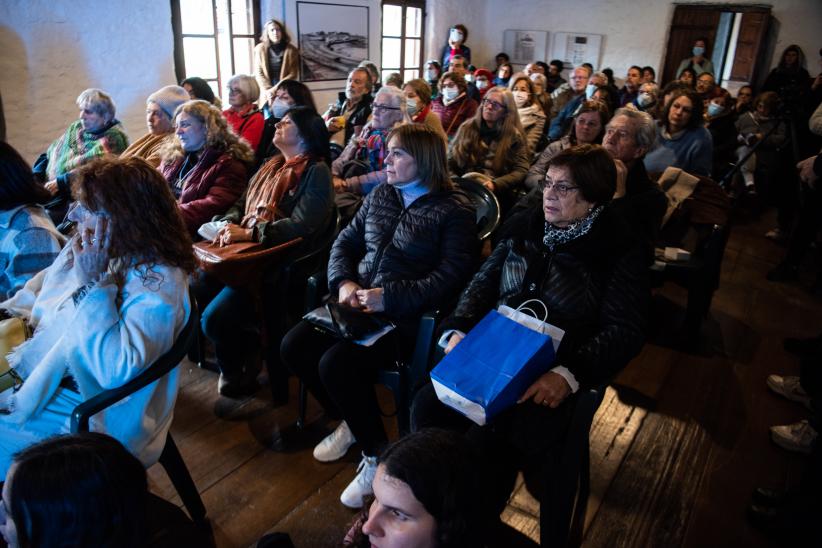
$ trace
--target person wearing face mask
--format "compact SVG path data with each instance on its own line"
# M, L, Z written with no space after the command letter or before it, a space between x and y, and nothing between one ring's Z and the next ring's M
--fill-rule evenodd
M279 151L273 141L277 123L281 120L287 110L296 106L304 106L317 111L313 96L309 88L304 84L295 80L282 80L274 87L267 106L271 115L265 121L260 144L255 152L256 164L254 169L255 173L265 161L279 153Z
M167 141L173 138L174 131L173 116L178 106L188 101L190 96L181 86L165 86L148 97L146 103L146 120L148 128L148 133L134 142L121 154L122 158L133 156L143 158L153 166L158 167L161 161L160 151Z
M439 80L442 74L442 67L438 61L433 59L427 61L425 65L425 69L423 74L423 78L429 85L432 91L431 100L436 99L439 95L439 85L438 87Z
M656 112L658 107L659 87L655 82L641 84L636 98L632 104L636 109L643 112L647 112L656 118Z
M441 124L449 140L453 139L462 123L473 116L477 110L478 103L466 95L467 86L463 77L457 73L447 72L442 77L439 82L440 95L432 101L432 110L440 119Z
M642 71L641 67L634 65L629 68L627 72L624 86L619 92L619 106L622 107L632 103L636 100L642 80Z
M358 67L349 72L345 91L339 93L337 102L330 105L328 109L323 115L331 138L331 142L341 150L354 134L359 133L372 114L371 105L373 98L371 94L373 82L367 69L363 67Z
M260 37L261 42L254 47L254 74L260 90L258 101L259 108L263 109L271 100L275 88L279 81L289 79L298 81L300 74L300 56L299 51L291 42L291 38L282 22L272 18L266 24Z
M447 43L442 49L441 60L441 67L448 67L451 60L454 55L461 55L467 60L466 65L470 63L471 59L471 50L465 44L468 34L467 28L462 24L457 24L450 28Z
M714 66L711 60L707 56L707 38L701 37L695 40L692 50L692 56L682 60L676 72L676 77L679 79L684 69L690 69L694 72L696 76L704 72L714 73Z
M478 68L474 74L474 84L479 92L480 98L484 97L485 93L493 86L492 82L494 77L492 71L482 68Z
M427 126L440 135L447 143L447 137L441 123L440 118L432 111L431 89L427 82L422 79L414 79L405 83L402 89L406 99L406 109L413 122L422 124Z
M529 157L533 157L544 130L546 118L541 106L535 96L533 83L525 73L518 73L511 78L509 89L513 94L522 126L525 133Z
M713 145L713 168L712 173L715 180L720 181L725 174L734 158L734 153L738 145L737 140L737 132L735 124L735 118L731 106L732 100L729 92L725 88L717 87L714 96L708 104L705 115L706 127L711 134Z
M552 120L549 128L547 138L550 143L558 139L567 132L573 118L574 114L583 101L591 99L598 88L607 85L607 78L604 73L599 72L595 73L588 79L585 69L580 67L576 69L572 75L571 82L575 89L581 90L574 95L569 97L567 101ZM556 99L553 108L557 109Z

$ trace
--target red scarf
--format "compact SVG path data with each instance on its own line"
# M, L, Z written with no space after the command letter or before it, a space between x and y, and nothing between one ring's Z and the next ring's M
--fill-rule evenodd
M425 119L427 115L431 110L431 102L426 107L415 115L412 122L419 123L424 123Z
M281 154L266 162L254 176L249 184L249 189L246 197L245 214L241 225L247 228L253 227L259 221L270 222L284 217L278 206L283 196L287 193L294 194L301 180L303 174L311 158L306 154L300 154L286 161Z

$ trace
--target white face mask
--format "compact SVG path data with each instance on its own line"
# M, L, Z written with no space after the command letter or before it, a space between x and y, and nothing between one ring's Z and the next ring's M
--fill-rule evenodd
M459 88L455 87L451 87L447 88L443 88L442 93L444 99L449 102L454 100L458 96L459 92Z
M585 89L585 91L586 99L590 100L597 88L598 87L594 84L588 84Z
M278 119L282 119L286 111L293 106L278 98L274 100L271 106L272 115Z
M428 81L432 81L436 80L437 76L437 72L433 69L429 69L425 71L425 79Z
M642 107L646 107L653 104L654 98L652 94L646 92L640 94L637 99L637 103Z
M452 42L459 42L461 43L464 38L463 34L460 31L456 29L451 29L450 32L449 36L449 40Z
M529 99L530 93L523 91L512 91L513 95L515 99L516 104L518 108L522 108L526 106Z
M407 109L409 116L414 116L417 112L418 104L417 100L412 98L408 98L406 101Z
M486 79L482 79L484 80L477 80L476 83L476 87L480 90L482 90L488 88L489 84L488 80Z
M474 82L474 78L473 74L466 74L464 77L467 83L472 83Z

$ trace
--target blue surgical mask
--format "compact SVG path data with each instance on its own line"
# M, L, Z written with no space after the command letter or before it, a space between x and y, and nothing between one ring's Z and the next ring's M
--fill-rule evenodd
M706 48L698 46L694 46L692 51L694 56L700 56L704 54Z
M272 115L277 119L282 119L286 112L290 109L292 105L290 105L284 101L278 98L272 103L271 107Z
M588 84L585 89L585 91L586 99L590 100L595 92L597 88L597 86L593 84Z
M418 104L417 100L412 98L408 98L406 101L407 109L409 116L414 116L417 112Z
M443 88L442 91L443 98L447 101L452 101L458 96L459 92L459 88L455 87L451 87L447 88Z
M437 74L436 70L430 69L429 69L425 71L425 79L428 81L433 81L437 79Z
M652 105L654 102L654 98L652 94L648 93L642 93L638 96L637 101L638 105L643 108Z
M715 103L709 103L707 110L709 116L714 117L719 115L725 110L724 107Z

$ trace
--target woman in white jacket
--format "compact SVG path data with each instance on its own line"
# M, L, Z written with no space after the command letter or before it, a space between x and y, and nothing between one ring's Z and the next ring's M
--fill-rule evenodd
M168 185L159 173L141 158L97 160L84 167L72 183L72 196L77 201L68 217L77 224L76 234L50 267L36 275L10 299L0 304L0 314L22 317L33 331L33 337L8 354L9 363L24 382L0 395L0 480L4 479L14 453L49 436L70 431L70 415L76 405L105 390L124 385L170 349L190 314L187 276L194 266L191 243ZM147 466L159 458L171 420L178 387L178 375L175 371L92 419L92 429L113 435Z

